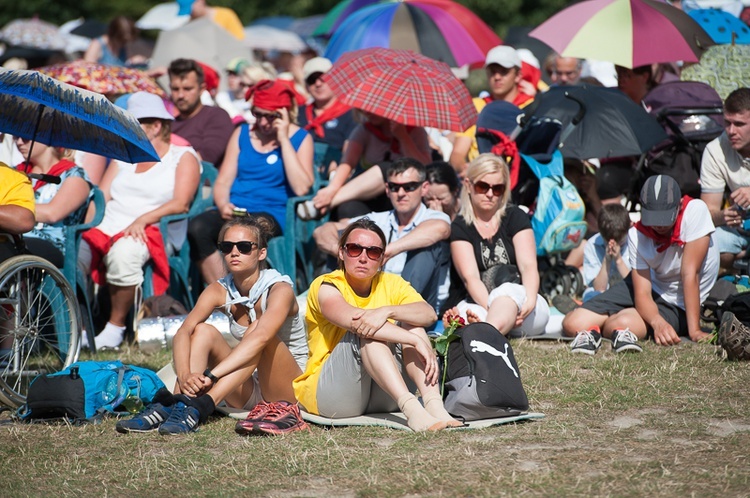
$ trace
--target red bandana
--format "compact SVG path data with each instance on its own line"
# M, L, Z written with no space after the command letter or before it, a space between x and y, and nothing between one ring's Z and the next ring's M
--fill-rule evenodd
M311 104L306 107L306 116L308 124L304 127L307 131L313 131L317 136L322 138L324 134L323 124L337 118L347 112L351 108L336 99L332 105L316 116L314 114L314 105Z
M55 176L59 176L66 171L76 166L75 163L66 159L62 159L51 167L51 169L45 174ZM28 163L24 162L16 167L17 170L26 172L32 168ZM42 180L37 180L34 184L33 188L35 192L44 185L48 183Z
M664 252L672 245L676 244L681 247L685 245L685 241L680 239L681 223L685 209L692 198L686 195L682 198L680 207L671 233L662 235L655 232L652 227L644 226L640 221L635 224L636 229L657 243L657 252Z
M295 92L288 86L278 81L262 80L255 85L249 88L245 96L246 100L252 99L253 106L261 109L274 111L283 108L290 109L292 106L292 102L295 97Z

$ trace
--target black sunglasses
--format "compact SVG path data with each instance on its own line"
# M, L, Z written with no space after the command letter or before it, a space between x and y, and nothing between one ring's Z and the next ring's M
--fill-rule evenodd
M232 252L234 246L236 246L238 250L241 254L250 254L254 248L258 246L257 242L245 241L240 241L236 242L228 241L218 242L218 250L224 254L228 254Z
M416 182L399 183L391 182L387 182L387 188L392 192L397 193L401 187L406 192L412 192L416 190L421 186L423 182L415 181Z
M353 243L348 243L343 246L346 254L350 257L355 258L360 256L364 249L368 258L372 260L376 260L380 259L384 252L384 248L376 246L366 247Z
M479 194L485 194L491 189L494 195L498 197L502 197L506 190L506 184L499 184L491 185L486 182L482 181L478 181L473 184L475 191Z
M269 122L271 122L282 117L280 113L265 113L259 112L252 108L251 112L254 117L258 120L262 118L266 118Z
M306 78L305 82L307 86L311 86L315 84L323 75L325 73L312 73L311 75Z

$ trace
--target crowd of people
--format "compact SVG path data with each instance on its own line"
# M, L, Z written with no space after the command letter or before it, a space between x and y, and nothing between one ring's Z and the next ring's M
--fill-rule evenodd
M454 317L486 322L509 337L532 337L553 333L555 309L540 292L541 274L528 206L519 205L512 188L518 162L480 149L475 128L453 135L448 162L425 130L346 106L337 99L325 79L332 61L316 56L302 64L301 86L279 78L270 65L235 58L223 69L230 89L206 99L208 73L205 65L192 59L174 59L167 69L170 100L139 91L120 102L139 122L161 160L157 162L79 161L75 152L13 138L1 168L0 232L26 235L28 249L62 267L62 226L83 221L94 184L104 192L107 203L102 224L86 233L77 259L97 283L108 286L111 305L106 325L96 336L96 348L121 346L137 286L143 284L145 263L153 261L156 293L168 291L168 254L187 243L205 288L174 337L175 385L161 391L145 411L116 425L119 432L157 431L166 435L194 431L221 404L251 411L236 427L239 434L280 434L305 428L299 409L331 418L401 410L413 431L436 430L462 425L444 409L438 385L438 364L428 336ZM703 340L709 335L700 326L700 308L718 277L747 256L750 200L750 89L740 87L724 103L724 132L707 146L701 163L701 198L684 197L676 180L667 175L653 175L641 186L639 217L634 224L622 201L635 158L604 162L591 157L593 188L582 192L591 210L589 238L568 260L581 271L586 289L557 326L574 353L596 354L606 337L615 353L640 351L649 338L661 346ZM515 110L529 105L546 87L540 76L546 70L552 85L605 84L610 79L637 104L666 77L659 67L626 68L610 66L586 74L587 62L554 54L541 64L526 52L501 45L488 52L485 65L489 92L473 101L478 113L501 101ZM293 280L268 266L268 241L287 232L287 200L307 193L314 196L295 211L304 220L327 218L312 234L323 263L309 289L294 289ZM125 65L133 27L120 19L84 54L87 60ZM188 212L208 163L219 170L213 189L214 208L159 233L158 223L165 216ZM201 0L179 1L181 10L192 15L224 15ZM216 309L228 316L230 339L206 320ZM60 175L60 185L28 180L20 171ZM11 242L0 243L3 259L14 254ZM307 292L303 313L295 296Z

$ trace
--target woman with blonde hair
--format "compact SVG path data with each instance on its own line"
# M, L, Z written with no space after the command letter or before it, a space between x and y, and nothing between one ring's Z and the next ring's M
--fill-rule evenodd
M62 267L64 263L65 237L65 226L78 224L83 222L91 190L91 186L85 171L73 162L73 151L63 148L49 146L38 142L34 143L28 139L16 137L15 141L19 151L29 161L19 165L16 169L29 173L45 174L60 177L60 183L49 183L42 180L33 180L33 185L36 207L36 225L32 230L24 235L25 243L31 253L46 259L58 267Z
M504 335L519 336L542 335L549 318L549 308L544 298L538 294L540 281L536 257L536 243L528 214L510 203L509 169L504 160L492 154L481 154L468 165L461 198L461 210L451 226L451 252L453 263L450 294L446 305L447 313L455 314L454 305L462 316L473 315L493 325Z

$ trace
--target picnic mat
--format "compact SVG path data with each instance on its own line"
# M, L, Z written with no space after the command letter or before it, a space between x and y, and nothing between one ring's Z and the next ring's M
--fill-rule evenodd
M333 419L311 414L301 410L302 417L308 422L325 427L348 426L380 426L401 430L412 431L407 425L405 416L401 412L369 414L355 417ZM478 429L517 422L527 420L540 419L546 416L542 413L528 412L515 416L494 418L469 422L463 427L456 429ZM232 408L221 404L215 408L219 412L232 418L244 420L250 411L240 408ZM170 362L158 371L158 375L166 385L171 389L177 379Z
M401 412L368 414L356 417L340 418L333 419L311 414L301 410L302 418L310 423L326 427L353 426L378 426L401 430L411 431L406 422L406 418ZM478 429L527 420L540 419L546 416L542 413L527 412L516 416L504 417L467 422L465 426L455 429ZM244 420L249 412L243 409L238 409L220 406L215 409L233 418Z

